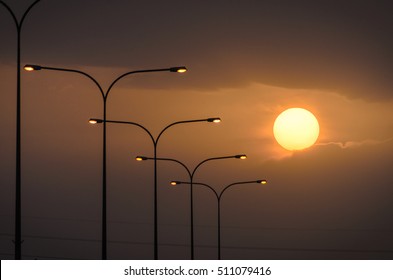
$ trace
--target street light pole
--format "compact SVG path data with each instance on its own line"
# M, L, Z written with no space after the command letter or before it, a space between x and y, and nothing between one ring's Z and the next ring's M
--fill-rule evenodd
M15 24L17 32L17 86L16 125L16 175L15 198L15 238L14 242L15 246L15 259L21 259L21 246L22 242L21 235L21 79L20 75L21 71L20 63L21 57L21 33L23 24L26 17L31 10L40 0L37 0L31 4L24 13L20 21L16 17L16 16L10 7L4 2L0 0L0 4L4 6L8 11L11 15Z
M163 129L161 131L155 139L152 134L147 128L140 124L135 122L123 121L106 120L98 119L90 119L89 123L93 124L102 123L109 123L126 124L136 126L144 130L149 136L152 141L154 149L153 153L154 155L154 215L154 259L157 260L158 258L158 190L157 185L158 187L157 166L157 147L160 139L164 132L171 127L179 124L183 124L200 122L204 122L217 123L221 122L221 119L216 117L216 118L199 119L178 121L168 125Z
M187 184L191 185L191 184L203 186L208 188L214 193L217 200L217 240L218 256L218 260L221 260L221 199L224 192L231 187L236 185L247 184L256 183L261 184L265 184L268 182L264 179L262 180L246 181L233 183L229 185L228 185L219 193L212 187L210 185L203 183L194 182L194 183L190 182L176 181L171 181L171 185L176 186L174 185L183 184Z
M226 156L209 158L202 161L191 171L190 170L185 164L178 160L169 158L151 158L144 156L138 156L137 155L136 160L140 161L147 160L154 160L171 161L175 162L179 164L185 168L189 176L190 180L190 230L191 228L190 236L191 242L190 240L191 254L191 260L194 260L195 255L194 254L195 250L193 249L195 248L194 243L194 226L193 203L193 181L196 170L203 164L209 161L218 160L229 159L233 158L238 159L245 159L248 157L244 154L238 154L240 155Z
M181 67L177 67L154 69L140 70L130 71L123 74L116 78L110 85L105 92L98 81L93 77L87 73L79 70L63 68L51 67L36 65L28 64L24 66L25 70L30 72L33 71L46 70L77 73L84 76L90 79L97 87L100 91L103 103L103 129L102 164L102 259L107 259L107 159L107 147L106 140L107 136L106 129L107 107L107 100L110 92L114 85L120 80L125 77L130 75L139 73L160 72L172 72L183 73L187 71L186 67L182 66Z

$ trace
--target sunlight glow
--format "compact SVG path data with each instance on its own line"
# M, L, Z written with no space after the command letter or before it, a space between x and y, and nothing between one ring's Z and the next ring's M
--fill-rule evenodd
M274 136L278 143L284 148L291 151L296 150L301 150L309 147L313 145L316 141L319 135L319 125L317 120L315 116L310 112L304 109L300 108L291 108L281 113L276 119L274 123L273 130Z

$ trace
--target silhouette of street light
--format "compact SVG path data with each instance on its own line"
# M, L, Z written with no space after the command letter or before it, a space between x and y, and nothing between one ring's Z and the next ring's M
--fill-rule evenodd
M147 128L142 125L138 123L125 121L104 120L95 118L88 121L92 124L103 123L109 123L126 124L136 126L144 130L150 137L152 141L154 149L154 158L153 156L154 162L154 259L158 259L158 212L157 208L158 204L157 191L157 149L158 143L163 133L169 128L176 125L181 124L201 122L206 122L217 123L221 122L221 119L217 117L213 118L188 120L179 121L172 123L168 125L163 129L161 131L155 139L152 134ZM144 160L146 157L140 157L136 160Z
M194 258L194 226L193 203L193 181L195 173L200 166L205 163L209 161L217 160L230 159L234 158L237 159L245 159L248 157L244 154L239 154L237 155L218 157L209 158L202 161L198 164L196 166L192 171L182 162L178 160L169 158L151 158L144 156L137 156L136 159L138 161L153 160L170 161L175 162L179 164L183 167L184 167L188 174L190 179L190 229L191 231L190 236L191 242L190 240L191 254L191 260L195 259Z
M15 198L15 239L13 240L15 248L15 259L21 259L21 246L22 242L21 235L21 77L20 73L21 67L20 63L21 57L21 33L24 21L26 17L31 10L40 0L36 0L26 9L19 22L16 16L12 9L4 2L0 0L0 4L5 7L12 17L16 27L17 35L17 70L16 81L17 85L16 98L16 167Z
M202 183L194 182L172 181L169 183L173 186L179 185L182 184L197 185L206 187L210 189L214 193L217 200L217 238L218 258L220 261L221 257L221 205L221 199L224 192L231 187L236 185L247 184L257 183L260 184L267 184L267 181L264 179L261 180L247 181L233 183L229 185L228 185L219 193L213 188L210 185Z
M25 71L30 71L28 72L35 71L41 70L41 66L35 65L25 65L24 68Z
M90 79L98 88L101 94L103 102L103 120L90 120L90 123L103 123L103 144L102 148L103 152L102 167L102 259L107 259L107 202L106 204L107 196L107 172L106 161L107 155L106 148L107 150L106 139L106 133L107 103L107 99L111 90L116 83L123 78L130 75L139 73L162 72L170 72L183 73L187 71L187 68L183 66L166 68L156 69L138 70L127 72L121 75L114 80L105 92L97 80L87 73L79 70L63 68L50 67L30 64L26 64L24 67L25 70L31 72L35 71L46 70L77 73L84 76Z

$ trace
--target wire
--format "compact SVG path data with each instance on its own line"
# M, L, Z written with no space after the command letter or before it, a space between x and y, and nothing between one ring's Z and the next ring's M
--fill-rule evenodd
M248 250L275 251L292 251L315 252L326 252L349 253L393 253L393 250L387 249L388 250L352 249L337 249L315 248L299 248L277 247L261 247L239 246L221 246L225 249ZM39 236L25 235L24 238L41 239L53 240L68 241L96 242L97 243L101 242L101 240L93 239L67 238L57 237ZM152 246L152 243L148 242L141 242L119 241L108 241L109 244L122 244L135 245ZM175 247L188 247L189 244L163 243L161 243L160 246ZM216 245L198 245L195 247L202 248L216 248ZM1 234L2 236L6 236L10 237L13 235L7 235Z
M257 230L280 231L310 231L343 232L368 232L393 233L393 229L379 229L343 228L306 228L284 227L276 227L240 226L224 226L221 228L246 230L251 229ZM83 219L65 218L38 217L32 216L23 216L23 218L28 219L53 220L77 222L85 222L100 223L100 220ZM115 221L108 221L108 224L116 224L139 225L152 225L152 223L142 222ZM162 226L187 227L189 227L189 224L162 224ZM216 225L195 225L195 227L205 228L209 228L216 227ZM0 216L4 216L9 217L8 215L0 215Z

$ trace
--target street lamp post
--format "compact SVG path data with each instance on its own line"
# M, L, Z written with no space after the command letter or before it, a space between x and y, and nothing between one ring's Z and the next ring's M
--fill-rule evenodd
M163 129L161 131L155 139L152 134L147 128L140 124L133 122L123 121L119 121L96 119L90 119L89 123L93 124L102 123L109 123L126 124L136 126L144 130L149 136L152 141L154 149L154 158L153 156L154 162L154 259L158 260L158 212L157 208L158 203L157 188L157 147L160 139L162 135L166 130L175 125L182 124L190 123L203 122L217 123L221 122L221 119L216 117L217 118L212 118L191 120L187 120L175 122L168 125Z
M191 171L185 164L178 160L169 158L151 158L143 156L138 156L137 155L136 160L140 161L147 160L156 160L171 161L175 162L179 164L185 168L189 176L190 180L190 230L191 228L190 236L191 242L190 240L191 254L191 260L195 259L194 258L194 247L195 249L194 242L194 225L193 202L193 181L195 173L200 166L205 163L209 161L217 160L230 159L234 158L237 159L245 159L248 157L244 154L240 154L238 155L226 156L209 158L202 161Z
M194 183L191 182L173 181L170 184L174 186L180 184L191 184L203 186L209 188L214 193L216 198L217 198L217 238L218 256L218 260L221 260L221 199L224 192L231 187L236 185L247 184L256 183L261 184L265 184L268 182L264 179L262 180L246 181L233 183L229 185L228 185L219 193L213 188L209 185L207 184L194 182Z
M21 55L21 33L24 21L26 17L31 10L40 0L35 0L26 10L22 16L20 21L18 21L17 17L10 7L4 2L0 0L0 4L4 6L8 11L11 15L15 24L17 32L17 92L16 96L17 101L16 110L16 175L15 198L15 238L14 242L15 248L15 259L21 259L21 246L22 242L21 235L21 75L20 77L21 69L20 65Z
M114 80L105 92L98 81L89 74L79 70L60 68L50 67L38 65L27 64L23 67L27 71L32 71L47 70L67 72L77 73L86 77L93 81L100 91L103 102L103 144L102 148L103 152L102 169L102 259L107 259L107 202L106 204L107 196L107 171L106 162L107 154L106 135L107 101L109 94L114 85L120 80L125 77L130 75L139 73L160 72L172 72L183 73L187 71L186 67L183 66L179 67L164 68L156 69L138 70L127 72L121 75Z

